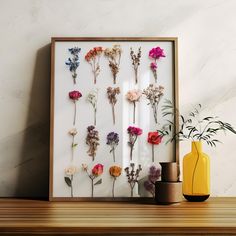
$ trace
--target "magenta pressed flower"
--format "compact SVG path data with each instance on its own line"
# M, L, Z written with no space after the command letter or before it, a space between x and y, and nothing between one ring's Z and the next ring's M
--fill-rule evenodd
M132 156L135 143L137 141L138 135L139 137L142 133L142 129L141 128L129 126L127 130L127 131L129 135L129 139L128 144L130 147L130 159L132 162Z
M152 48L149 52L149 57L154 59L158 59L162 57L165 57L164 50L165 49L161 49L159 46L155 48Z
M154 62L153 61L150 65L150 66L153 71L156 70L157 70L157 64Z
M154 47L156 48L152 48L149 52L149 56L151 60L155 60L154 61L150 63L150 68L153 73L155 80L156 83L157 81L157 60L158 60L162 57L166 57L164 53L164 49L162 49L159 47Z

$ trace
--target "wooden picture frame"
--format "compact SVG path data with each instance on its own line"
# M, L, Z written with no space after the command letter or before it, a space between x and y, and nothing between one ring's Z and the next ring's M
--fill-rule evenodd
M153 200L151 194L144 190L143 183L147 177L149 168L153 163L150 159L151 145L147 143L147 132L156 130L157 124L153 124L152 111L146 98L142 98L137 104L139 106L137 113L138 120L133 125L132 108L125 96L127 91L134 88L143 91L149 84L154 82L154 74L149 64L155 62L148 57L149 50L158 46L164 50L165 57L156 60L158 77L156 85L165 84L164 95L159 106L163 103L165 96L172 101L176 109L178 109L178 39L174 37L130 37L126 38L120 37L105 37L100 38L86 37L53 37L51 41L51 99L50 122L50 178L49 201L134 201ZM96 85L89 62L85 60L86 53L95 47L111 48L115 44L120 45L122 49L120 66L117 78L117 83L113 85L111 66L109 68L108 58L102 55L100 61L101 70ZM93 162L86 152L86 128L92 123L92 107L85 98L90 89L99 87L98 108L98 123L95 127L101 136L99 148L103 151L97 151L97 156ZM158 145L156 153L161 153L154 161L154 165L158 166L159 161L175 161L179 164L179 142L173 142L170 147L164 144ZM127 125L143 128L143 134L137 140L134 147L135 153L134 160L130 160L128 154L129 148L128 143ZM117 149L118 156L116 162L112 162L108 146L105 142L108 130L118 132L120 137ZM135 171L140 163L142 167L138 181L133 190L133 197L129 196L130 188L124 168L130 167L130 163L135 163ZM117 124L112 125L111 107L106 92L107 86L116 87L121 87L121 93L117 95L116 114ZM134 70L130 53L131 46L135 54L139 53L137 48L141 47L141 55L139 69L139 80L137 85L134 81ZM91 189L94 183L88 175L92 176L92 169L97 163L102 163L104 168L101 177L98 169L95 178L98 183L103 176L103 182L96 187L96 193L91 197ZM114 179L109 173L109 168L113 165L121 166L121 175L116 178L116 196L112 195L111 187ZM69 58L73 60L73 56L68 48L81 47L79 54L79 66L75 69L70 71ZM75 101L68 96L68 91L82 91L82 97ZM63 170L75 162L72 166L77 166L76 174L67 176ZM72 120L73 105L72 99L75 105L78 127L69 124ZM68 134L69 126L78 128L77 136ZM73 85L73 74L76 70L77 83ZM74 145L75 136L78 143L75 150ZM80 167L83 163L88 165L87 169ZM158 115L161 125L160 111ZM177 120L173 120L177 128ZM76 186L73 190L69 185ZM73 162L70 158L72 152ZM144 128L140 124L148 128Z

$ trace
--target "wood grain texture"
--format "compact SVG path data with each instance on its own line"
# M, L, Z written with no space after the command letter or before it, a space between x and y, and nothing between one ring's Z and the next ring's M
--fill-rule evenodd
M13 234L19 234L24 235L31 234L35 235L46 234L65 235L65 234L88 235L183 235L187 234L194 235L212 234L219 235L236 235L236 198L212 198L204 203L197 203L183 202L179 204L171 205L139 204L135 203L90 202L52 202L33 200L0 199L0 235Z

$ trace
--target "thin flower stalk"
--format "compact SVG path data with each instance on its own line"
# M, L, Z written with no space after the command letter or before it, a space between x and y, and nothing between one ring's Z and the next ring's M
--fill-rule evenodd
M138 51L135 55L133 48L132 50L132 46L130 49L130 54L131 58L134 71L135 75L135 82L137 85L138 81L138 69L140 65L141 53L141 47L139 47Z
M96 89L92 91L88 94L87 99L87 101L92 105L94 113L94 125L96 126L97 121L96 116L97 118L97 110L98 94L98 89Z
M159 131L155 131L153 132L149 132L148 135L147 142L152 145L152 162L154 162L155 153L154 151L154 147L155 145L159 145L161 143L162 139L162 135L157 132Z
M73 125L77 124L76 123L77 113L77 108L76 104L79 99L80 98L82 97L82 93L81 93L78 91L74 90L74 91L69 92L69 98L73 101L74 105L74 112L73 121Z
M128 182L130 186L131 193L131 197L133 197L133 191L136 184L137 182L138 184L138 180L141 170L142 172L141 164L140 166L139 164L137 169L135 169L135 165L134 163L130 163L130 167L127 167L123 170L125 170Z
M140 136L142 133L143 132L142 129L141 129L137 127L135 127L129 126L127 130L127 131L129 135L129 139L128 144L130 147L130 159L132 162L133 154L134 146L137 140L138 136Z
M71 147L72 153L72 162L74 158L74 151L75 147L79 144L75 143L75 137L77 134L78 133L76 128L74 128L69 131L69 135L71 135L72 139Z
M99 177L103 174L103 170L104 166L101 164L96 164L92 169L90 174L88 171L88 166L86 164L82 164L82 168L87 174L91 181L91 196L93 199L94 195L94 186L98 185L102 183L102 179L100 179L96 182L94 184L94 180Z
M131 90L129 90L126 95L126 99L131 103L133 104L133 123L137 122L136 121L136 102L140 102L139 101L142 95L142 91L135 89Z
M70 196L73 197L74 197L73 188L73 184L74 176L78 171L76 167L72 166L65 169L65 175L64 179L66 183L68 186L69 188L70 186Z
M114 125L116 121L115 116L115 105L117 102L117 95L120 94L120 89L119 87L115 88L109 87L107 89L107 94L110 105L111 103L112 109L112 115L113 119L113 123Z
M143 90L143 93L149 101L148 105L150 105L153 111L153 115L154 117L155 123L158 124L158 118L157 120L158 112L158 106L160 101L164 94L163 91L164 91L164 87L160 85L161 86L155 86L157 85L150 84L147 88Z

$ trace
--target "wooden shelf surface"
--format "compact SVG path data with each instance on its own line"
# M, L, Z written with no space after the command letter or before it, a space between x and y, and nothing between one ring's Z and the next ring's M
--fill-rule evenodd
M184 201L180 204L168 205L159 205L143 203L95 202L53 202L34 200L12 199L0 199L0 234L31 234L35 235L50 234L63 235L67 234L86 235L172 235L183 235L187 234L194 235L212 234L219 235L236 235L236 198L210 198L208 201L200 203L193 203Z

